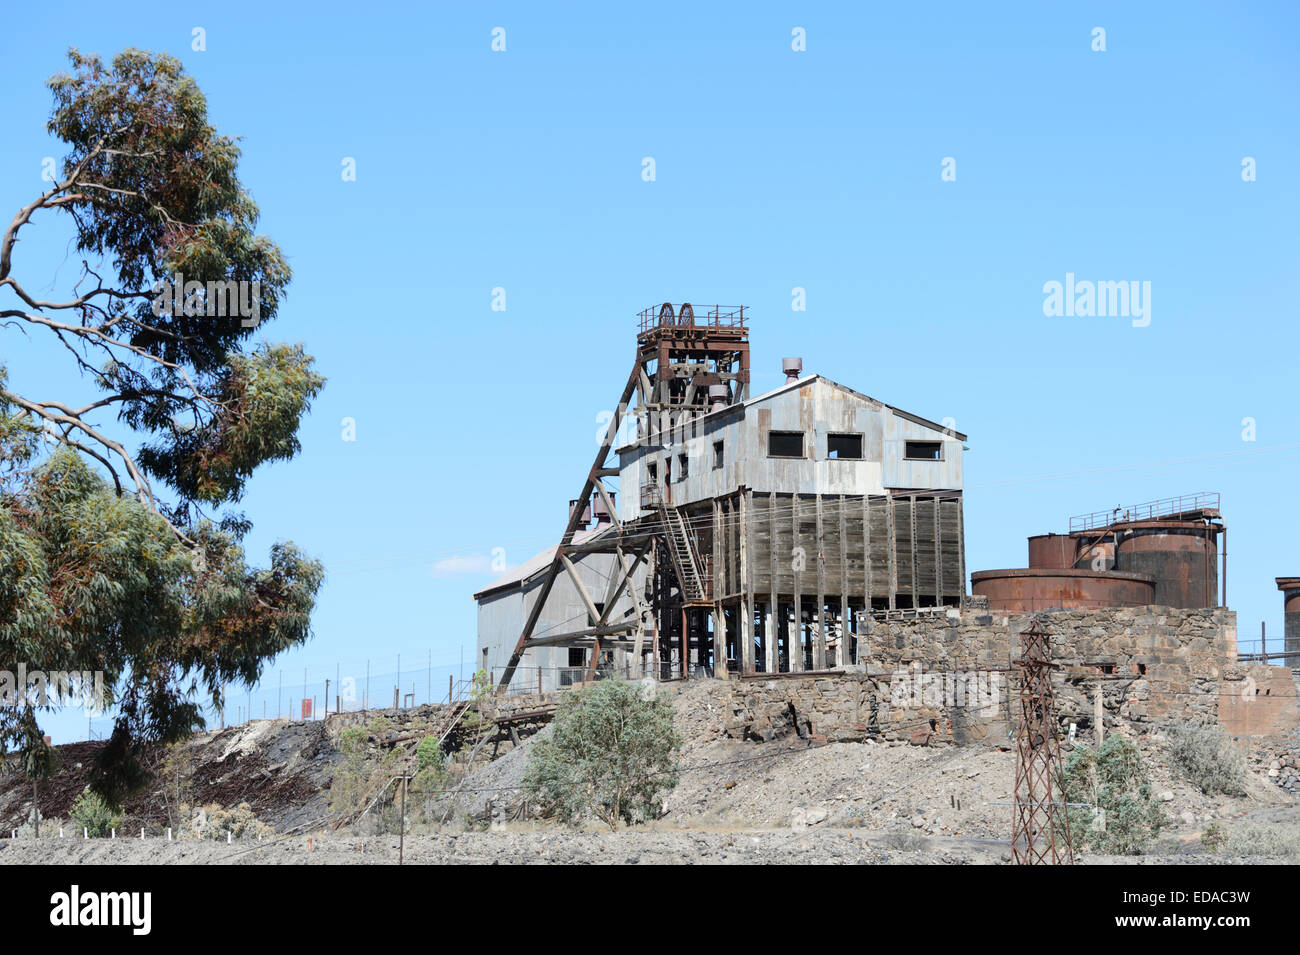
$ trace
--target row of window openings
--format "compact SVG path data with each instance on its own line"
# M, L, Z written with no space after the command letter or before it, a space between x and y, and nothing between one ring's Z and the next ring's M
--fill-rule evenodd
M773 431L769 433L768 445L768 455L772 457L804 458L804 432ZM861 459L863 455L863 435L853 433L830 433L827 438L827 458L832 459ZM904 456L905 460L942 461L942 441L905 441Z
M768 437L768 453L769 457L792 458L804 458L804 432L770 431ZM851 433L830 433L827 438L827 458L838 460L861 459L863 455L863 435ZM904 456L906 460L942 461L942 442L918 441L906 441ZM722 469L724 460L724 444L720 441L713 444L713 470ZM677 480L684 480L689 474L689 461L688 454L678 454ZM657 464L649 463L648 474L651 482L658 482ZM666 480L673 481L671 457L666 463Z

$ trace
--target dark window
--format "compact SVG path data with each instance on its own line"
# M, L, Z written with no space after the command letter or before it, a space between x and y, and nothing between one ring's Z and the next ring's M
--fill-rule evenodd
M678 471L678 480L685 480L687 477L689 472L688 465L688 455L684 453L678 455L678 460L679 464Z
M905 458L911 460L922 460L937 461L942 460L942 442L916 441L906 441L905 446Z
M862 459L862 447L863 440L861 434L833 434L828 434L828 457L836 459Z
M713 450L714 454L713 465L713 469L719 469L723 467L724 459L724 444L721 440L713 444Z
M672 459L670 455L664 458L665 470L665 484L670 484L672 481Z
M586 663L586 650L582 648L569 647L568 650L568 667L583 667Z
M649 463L647 470L649 483L657 483L657 466L653 463Z
M805 435L801 432L771 431L768 436L768 456L781 457L800 458L804 456L803 443Z

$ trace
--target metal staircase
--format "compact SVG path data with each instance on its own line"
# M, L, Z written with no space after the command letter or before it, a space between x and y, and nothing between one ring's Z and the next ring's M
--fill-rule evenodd
M659 515L663 523L669 553L682 589L683 598L685 606L711 606L711 580L704 572L692 538L680 511L659 499Z

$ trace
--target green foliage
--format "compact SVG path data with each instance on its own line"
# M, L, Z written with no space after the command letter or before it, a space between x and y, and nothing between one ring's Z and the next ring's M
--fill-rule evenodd
M1152 791L1140 753L1132 742L1120 735L1112 735L1097 749L1079 746L1071 753L1064 767L1063 789L1068 802L1089 804L1102 810L1105 828L1096 828L1097 817L1090 808L1073 808L1069 814L1071 835L1077 848L1088 847L1100 853L1119 855L1137 855L1169 822L1158 803L1152 801Z
M344 757L342 765L336 770L330 785L329 808L335 816L350 816L365 808L367 803L395 772L399 757L396 749L390 749L375 757L370 756L370 739L382 740L393 732L393 723L385 717L378 717L364 727L358 726L349 727L340 733L337 748Z
M275 546L269 570L247 569L234 537L205 524L194 533L201 549L198 555L160 517L132 497L119 496L70 449L60 449L32 471L23 490L0 500L0 659L38 661L43 670L102 670L107 704L119 707L113 733L97 760L93 787L115 806L148 779L140 759L147 741L175 742L202 724L199 707L183 688L186 677L201 683L215 700L224 681L256 681L266 659L309 638L309 616L324 570L288 544ZM40 745L40 735L30 709L0 708L0 740L28 754Z
M47 130L67 146L58 181L22 208L0 236L0 289L15 296L0 316L0 334L44 335L52 354L64 355L99 396L39 395L39 402L14 391L0 365L0 660L37 670L103 671L106 707L117 709L114 730L96 761L91 787L115 807L149 780L142 758L147 744L176 742L201 725L202 696L216 702L225 684L254 682L274 655L305 642L324 569L290 542L273 545L268 567L248 566L241 542L251 525L238 513L208 514L202 508L237 503L258 466L299 452L298 426L325 383L301 344L251 343L276 316L291 277L286 258L272 240L257 233L258 209L238 177L239 146L210 123L203 94L175 57L128 48L110 62L71 50L69 71L49 80L53 103ZM66 215L84 266L65 291L26 289L15 266L21 230ZM47 772L36 711L30 706L0 707L0 749L17 749L33 776ZM209 311L212 283L246 283L256 301L258 319ZM178 276L195 285L196 310L157 308L161 284ZM104 430L115 414L122 435ZM49 454L41 431L59 447Z
M1170 746L1172 759L1183 775L1206 794L1244 795L1246 771L1243 758L1230 739L1219 727L1176 727L1172 733Z
M108 802L96 793L87 788L73 804L70 811L70 818L76 827L83 827L91 837L108 834L111 829L120 828L121 820L115 816Z
M614 829L620 821L630 824L657 817L662 793L672 789L678 781L677 753L682 741L673 724L673 705L662 698L645 699L637 684L610 678L583 689L571 691L559 705L550 736L533 741L523 783L531 798L541 810L573 825L592 814Z
M62 206L75 220L78 250L111 259L125 287L139 290L178 272L193 280L261 281L263 318L273 318L291 274L284 257L272 241L255 233L260 212L236 174L240 152L235 139L218 134L207 118L206 98L175 56L125 49L109 63L73 49L68 53L72 70L49 79L54 105L47 129L70 147L62 163L65 179L80 167L81 196ZM146 298L121 306L152 331L135 335L134 343L155 349L175 364L191 363L200 373L224 366L231 346L253 332L234 323L215 323L202 316L159 318Z
M419 744L416 751L417 771L412 781L412 790L417 793L429 795L436 794L445 787L450 775L447 768L444 754L436 736L426 735Z
M1203 850L1210 854L1215 854L1228 842L1228 834L1226 829L1218 823L1211 823L1202 831L1200 839Z
M446 763L438 738L432 735L426 735L418 745L416 754L418 771L429 769L442 769Z

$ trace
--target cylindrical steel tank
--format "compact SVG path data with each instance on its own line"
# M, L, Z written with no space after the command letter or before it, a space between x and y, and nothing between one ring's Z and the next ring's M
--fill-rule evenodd
M1061 569L1070 568L1074 565L1077 547L1075 539L1067 534L1049 534L1028 537L1028 567L1032 569Z
M1109 534L1099 541L1096 534L1078 534L1073 536L1076 541L1076 556L1071 566L1079 569L1099 572L1117 570L1114 536Z
M1047 608L1098 608L1143 606L1153 602L1154 582L1152 577L1143 574L1055 568L994 569L971 574L972 594L986 596L991 610L1012 613L1026 613Z
M1285 657L1283 664L1295 668L1300 668L1300 577L1278 577L1276 582L1284 597L1284 650L1289 654L1297 655Z
M1217 526L1193 521L1154 521L1144 524L1128 526L1119 531L1120 539L1116 549L1116 569L1128 573L1148 574L1155 579L1154 604L1178 608L1201 608L1218 606L1218 588Z

